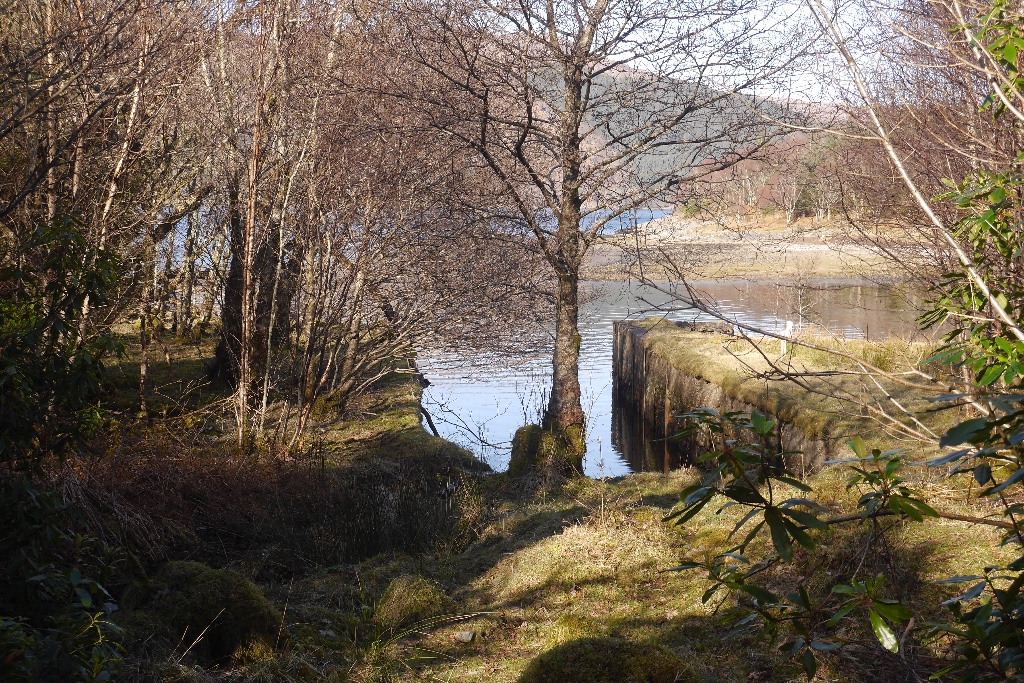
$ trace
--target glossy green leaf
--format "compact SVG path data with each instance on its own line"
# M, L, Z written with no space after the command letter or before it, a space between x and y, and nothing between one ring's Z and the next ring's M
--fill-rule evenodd
M1004 482L994 487L983 492L983 495L991 495L998 494L1017 483L1024 477L1024 468L1021 468L1012 473Z
M909 504L903 496L892 496L889 500L887 505L890 510L897 514L903 513L907 515L915 521L919 522L923 521L923 515L914 507Z
M940 440L940 446L944 447L958 445L967 442L979 432L983 430L989 423L988 418L976 418L965 421L951 428Z
M806 527L820 530L824 530L828 528L827 524L812 514L803 511L791 509L783 509L779 511L783 514L790 517Z
M684 562L684 563L666 570L671 572L684 571L692 569L704 567L701 563L693 562Z
M765 510L765 520L769 527L773 544L780 557L787 562L791 562L793 558L793 552L791 539L782 518L777 510L769 508Z
M793 487L804 492L811 492L813 489L805 483L791 477L781 476L776 479Z
M79 599L82 605L87 608L91 608L93 603L92 595L89 592L82 588L75 588L75 592Z
M887 650L894 653L898 652L899 644L895 633L878 612L873 609L869 609L869 618L873 632L881 645Z
M913 617L913 613L906 607L898 603L876 600L873 604L873 608L884 617L892 621L906 621Z
M919 510L925 517L939 518L939 513L926 503L924 501L914 498L906 498L907 502Z
M801 657L801 664L809 681L815 677L817 670L817 663L812 649L805 649Z
M971 452L972 449L968 448L966 449L962 449L946 455L927 461L927 465L930 467L937 467L947 465L962 459Z
M1003 365L998 364L986 368L986 369L978 380L978 384L981 386L988 386L995 382L1002 374L1005 368Z
M674 523L676 526L680 526L684 524L696 515L710 502L710 497L697 502L688 508L686 508L682 514L676 519Z
M778 597L769 591L756 585L741 583L737 588L757 599L760 604L764 606L771 605L778 603Z
M948 606L954 603L975 600L983 593L987 585L986 581L980 581L964 593L943 602L942 604Z
M765 436L770 433L774 425L774 421L767 419L765 415L755 411L751 413L751 423L755 432L761 436Z
M852 602L838 610L829 620L826 624L830 627L837 625L844 617L857 607L856 602Z
M951 584L964 583L970 581L976 581L984 577L977 575L959 575L957 576L949 577L945 579L933 581L931 583L939 585L944 584Z

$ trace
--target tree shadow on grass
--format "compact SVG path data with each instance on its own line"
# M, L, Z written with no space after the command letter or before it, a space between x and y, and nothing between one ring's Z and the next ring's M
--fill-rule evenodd
M562 509L541 510L510 523L499 532L492 533L476 541L461 553L448 559L448 571L452 573L445 582L458 587L466 587L495 567L503 558L561 532L568 526L579 523L591 514L582 504Z
M691 614L707 584L698 580L688 586L689 595L666 606L663 599L684 587L668 577L681 575L644 570L635 576L618 574L614 567L580 579L569 562L552 564L553 570L523 584L476 589L482 608L492 613L492 643L446 648L453 668L469 658L492 657L524 662L556 644L561 637L616 637L666 645L686 660L708 681L785 681L803 679L802 668L781 656L774 644L764 641L756 628L732 634L738 612L733 598L716 610L713 600L706 615ZM828 537L819 571L831 580L806 586L822 598L835 580L845 581L883 571L893 578L888 593L914 608L922 624L929 605L939 605L926 573L950 553L949 544L928 543L909 537L885 550L884 555L862 562L856 561L866 529L852 528ZM824 671L841 679L880 683L900 683L918 680L940 667L934 657L921 647L922 626L909 636L904 657L885 651L872 636L866 615L854 612L840 624L849 658L821 654ZM790 590L806 567L784 565L765 577L776 594ZM525 548L532 544L522 541L514 545Z

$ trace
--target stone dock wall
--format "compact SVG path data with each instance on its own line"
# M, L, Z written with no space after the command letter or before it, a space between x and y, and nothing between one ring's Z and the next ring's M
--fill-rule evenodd
M656 464L652 467L649 461L644 469L668 468L670 462L691 462L710 445L697 436L672 438L682 426L676 415L704 407L721 412L738 411L760 411L778 419L781 450L801 452L789 458L789 467L798 474L808 474L819 469L824 461L835 456L838 444L829 439L810 438L798 427L780 420L762 407L738 400L728 395L720 386L681 371L662 355L651 349L647 339L647 329L627 321L614 323L613 345L613 411L620 438L625 424L638 423L640 439L645 445L642 453L635 452L630 460L637 467L635 459L644 458ZM730 333L732 330L718 324L679 324L665 321L693 332ZM639 451L635 443L631 449Z

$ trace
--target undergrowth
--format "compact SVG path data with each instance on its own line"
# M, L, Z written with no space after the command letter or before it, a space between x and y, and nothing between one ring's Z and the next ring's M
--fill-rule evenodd
M558 488L532 477L478 476L464 452L425 433L418 418L418 390L410 377L400 375L339 415L324 408L308 451L279 457L259 450L244 456L223 447L216 405L167 411L139 424L128 413L115 414L92 439L93 460L68 462L54 477L64 496L83 512L82 524L128 555L108 587L119 598L130 584L158 574L166 559L187 559L232 569L255 581L281 616L281 638L257 640L215 665L199 666L186 650L208 624L192 624L169 651L129 649L123 676L128 681L472 681L513 683L541 653L591 639L668 647L701 681L789 681L803 676L798 667L748 633L732 634L738 601L703 601L709 583L697 575L666 572L684 557L722 546L738 512L705 510L686 529L674 529L662 521L698 473L640 474L604 481L571 478ZM945 592L927 581L994 558L999 550L984 533L950 520L933 520L897 531L886 553L861 559L864 529L838 530L822 542L823 551L812 568L798 550L795 564L770 575L770 585L784 591L809 570L812 576L889 574L895 596L925 614ZM864 650L856 666L844 661L827 664L820 674L834 680L905 681L906 672L866 632L852 634ZM389 589L403 584L432 586L426 611L416 608L406 617L386 619ZM813 478L821 499L838 509L852 502L837 476L827 469ZM199 372L199 366L179 363L175 373ZM947 510L970 507L949 495ZM407 489L396 483L398 475L410 477Z
M696 471L685 470L669 474L636 474L610 481L574 480L558 491L544 489L537 483L496 475L483 482L489 513L475 541L458 552L386 553L359 563L328 567L291 581L264 583L269 597L286 611L290 645L263 661L229 666L215 675L222 680L478 681L486 683L514 683L539 654L582 639L604 638L668 647L701 681L785 681L802 679L802 671L751 633L732 634L738 601L702 600L710 584L698 574L665 572L682 558L721 546L739 513L707 509L682 530L661 521L678 499L675 493L695 479ZM951 591L928 581L999 557L987 531L945 519L901 527L885 553L861 558L865 527L842 528L822 540L821 554L814 559L798 550L795 563L772 573L768 585L781 591L792 588L808 570L825 584L840 577L869 577L882 570L893 577L890 592L925 618L933 616L936 599ZM899 658L882 650L868 630L851 623L849 636L860 650L857 659L825 663L819 674L823 680L896 682L910 679ZM385 626L377 620L396 584L437 585L445 596L429 598L437 607L400 627ZM838 473L828 469L812 479L823 501L838 509L853 502ZM978 512L962 502L950 499L948 509Z

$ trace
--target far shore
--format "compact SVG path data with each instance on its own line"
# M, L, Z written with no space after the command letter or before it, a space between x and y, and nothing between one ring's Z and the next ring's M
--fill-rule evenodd
M890 265L871 246L854 241L835 224L802 219L787 226L783 221L770 218L743 219L718 222L690 219L675 214L643 223L635 229L602 237L590 250L583 272L585 279L611 281L636 279L641 275L652 280L679 280L679 272L689 280L747 279L752 280L790 280L846 278L880 280L894 280Z

